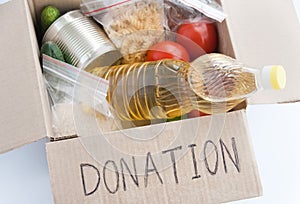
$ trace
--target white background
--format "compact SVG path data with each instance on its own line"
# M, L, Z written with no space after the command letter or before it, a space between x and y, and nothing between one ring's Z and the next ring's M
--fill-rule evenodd
M299 102L294 104L268 105L262 105L248 106L247 111L248 120L254 148L258 164L261 180L265 194L262 197L241 201L234 202L234 204L267 204L265 203L279 204L283 203L296 204L300 203L300 106ZM7 153L0 155L0 204L53 204L46 157L45 150L45 145L46 139ZM300 17L300 0L294 0L299 12Z

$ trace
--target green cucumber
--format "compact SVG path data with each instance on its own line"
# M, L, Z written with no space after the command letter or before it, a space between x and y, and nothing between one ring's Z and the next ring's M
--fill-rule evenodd
M65 62L64 56L62 52L56 43L50 41L45 43L44 43L41 48L41 54L44 54L61 61Z
M43 32L45 32L50 26L53 22L57 20L60 16L61 15L59 10L56 7L52 6L48 6L44 8L41 14L41 24Z

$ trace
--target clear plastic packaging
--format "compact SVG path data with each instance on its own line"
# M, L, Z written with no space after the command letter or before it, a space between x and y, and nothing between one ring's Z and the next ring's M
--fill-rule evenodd
M174 1L179 1L187 6L191 7L202 13L208 17L217 21L221 23L227 16L227 14L223 12L222 8L218 3L216 0L176 0Z
M110 67L101 67L90 70L91 73L105 79L109 80L110 86L107 97L108 102L111 104L114 110L114 114L121 120L126 121L143 120L162 119L173 118L184 114L190 111L189 91L184 78L185 73L184 72L188 70L189 63L175 60L163 60L157 61L129 64Z
M94 110L108 117L118 119L117 123L124 121L149 121L163 119L169 119L183 115L195 109L208 114L223 113L229 111L255 93L263 89L270 89L279 90L284 88L286 80L285 71L281 66L267 66L262 69L255 69L247 67L234 59L225 55L213 53L201 56L191 63L177 60L168 59L157 61L114 66L100 67L89 70L90 73L76 68L46 56L43 57L43 64L47 87L51 97L54 122L53 122L56 132L70 134L74 128L71 128L73 123L72 113L73 109L69 106L65 108L65 104L79 105L88 113ZM62 130L57 127L68 128Z
M285 84L285 76L284 69L279 66L268 66L261 71L257 69L248 68L234 59L222 54L208 54L200 57L191 63L174 60L164 60L153 62L136 63L129 65L123 65L108 67L92 68L91 73L108 80L110 84L107 99L114 109L116 115L119 119L132 121L137 120L168 119L183 115L194 109L210 114L227 112L258 91L264 88L283 89ZM272 77L273 68L276 70ZM270 87L270 82L273 83Z
M56 137L71 136L76 134L76 130L74 120L74 111L78 108L84 111L89 112L86 110L93 110L107 117L112 117L109 105L106 100L106 98L108 87L108 82L105 80L65 63L52 58L46 55L43 55L43 71L45 79L45 82L49 96L51 106L54 132Z
M164 0L165 20L165 28L170 31L176 31L179 25L187 22L196 21L199 19L203 18L203 14L195 9L184 4L177 0Z
M286 80L286 74L284 68L279 65L270 65L266 66L261 69L253 68L249 67L226 55L215 53L204 55L198 58L191 63L191 69L187 77L189 86L197 96L207 102L207 103L197 102L196 105L198 109L205 113L218 113L223 111L217 108L214 110L210 109L208 103L219 104L225 104L225 112L230 110L240 103L253 95L257 92L266 89L280 90L285 88Z
M164 19L163 0L148 0L144 1L140 0L113 0L109 1L99 0L83 0L81 4L81 11L86 15L93 16L95 20L101 24L108 36L119 49L124 57L124 63L143 62L145 59L147 49L151 47L154 44L162 40L164 29L163 25Z
M203 18L210 21L214 22L216 21L221 22L226 18L226 14L222 12L220 5L216 1L210 0L211 1L205 0L204 1L198 0L164 0L165 20L165 29L172 31L176 31L178 26L185 23L196 22Z

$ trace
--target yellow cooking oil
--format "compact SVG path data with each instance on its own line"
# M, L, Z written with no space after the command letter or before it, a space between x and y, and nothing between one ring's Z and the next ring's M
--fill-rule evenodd
M177 60L161 60L161 61L138 63L115 66L95 68L91 70L86 70L94 74L109 81L109 90L107 94L107 99L120 119L125 120L140 120L163 119L167 119L182 115L193 109L189 97L190 92L186 82L186 74L190 65L189 63Z
M213 53L201 56L194 61L190 63L178 60L167 59L156 61L94 68L88 71L96 75L109 81L109 90L106 98L113 108L116 115L122 120L131 121L138 120L169 119L183 115L194 109L210 114L227 112L261 89L265 88L282 89L285 84L285 74L284 69L280 66L267 66L262 69L257 69L249 68L238 62L234 59L226 55Z
M245 66L234 59L226 55L214 53L201 56L192 62L188 76L188 82L190 87L196 95L196 98L192 100L193 106L205 113L210 114L225 112L229 111L237 105L244 101L248 97L258 90L259 90L260 86L257 81L257 76L258 70L244 67Z

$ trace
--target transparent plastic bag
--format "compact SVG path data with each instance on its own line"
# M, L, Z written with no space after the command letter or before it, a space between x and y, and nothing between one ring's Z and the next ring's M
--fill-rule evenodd
M164 1L165 19L165 26L166 30L172 31L176 31L179 25L183 23L193 21L191 20L201 19L203 16L203 14L195 9L191 7L187 6L179 1L175 0L166 0Z
M227 16L227 14L223 12L222 8L218 3L216 0L176 0L187 6L191 7L202 13L206 16L219 22L220 22L224 21Z
M165 22L165 29L172 31L176 31L179 25L184 23L191 22L196 22L203 18L208 19L212 21L216 21L221 22L226 18L226 14L222 10L221 6L217 2L213 0L164 0Z
M55 137L73 136L76 132L74 117L74 111L80 108L82 112L89 112L89 110L93 110L106 117L112 118L109 105L106 100L106 97L108 89L108 81L98 77L65 63L52 58L46 55L43 55L43 69L45 81L51 105L52 117L52 121Z
M148 0L144 1L140 0L109 0L111 1L103 0L83 0L81 4L81 11L88 16L92 16L96 21L102 25L108 36L119 49L124 57L124 63L142 62L145 61L146 51L148 49L154 44L162 40L162 36L164 31L164 17L163 0Z

